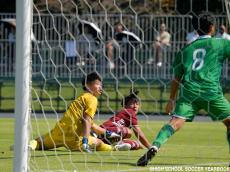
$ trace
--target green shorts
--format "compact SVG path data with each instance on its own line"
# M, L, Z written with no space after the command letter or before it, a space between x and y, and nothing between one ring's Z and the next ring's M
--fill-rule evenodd
M207 101L200 98L199 100L199 98L191 102L188 101L181 97L177 100L176 106L174 112L173 111L173 116L174 116L185 119L187 121L192 121L199 110L204 109L212 119L212 120L216 121L217 120L223 120L229 117L230 117L230 105L228 101L224 96L221 96L213 100Z

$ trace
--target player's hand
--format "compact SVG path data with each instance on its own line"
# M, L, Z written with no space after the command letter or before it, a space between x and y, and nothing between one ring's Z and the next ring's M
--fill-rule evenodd
M167 104L166 107L166 113L170 115L171 115L171 113L173 110L175 106L175 100L170 99Z
M119 134L112 132L108 130L106 130L105 134L106 138L120 138L121 136Z
M88 153L92 153L92 151L91 151L89 146L88 143L88 139L85 137L83 137L82 142L83 151Z

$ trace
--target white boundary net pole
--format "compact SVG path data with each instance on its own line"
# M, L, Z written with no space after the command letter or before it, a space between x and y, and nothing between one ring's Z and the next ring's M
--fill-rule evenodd
M14 172L28 172L28 143L29 139L28 126L30 110L30 68L31 62L30 64L31 54L31 40L32 6L32 0L17 0L16 3L16 58L15 91L15 131L14 151L15 155L14 160Z

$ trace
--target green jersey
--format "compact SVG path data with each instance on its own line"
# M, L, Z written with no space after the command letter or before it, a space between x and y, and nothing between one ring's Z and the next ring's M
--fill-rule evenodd
M174 73L175 77L181 78L181 85L180 96L190 101L194 100L199 97L207 100L213 100L218 96L223 94L220 84L220 79L222 68L223 63L226 58L230 58L230 41L228 40L220 39L216 38L212 38L208 35L199 38L191 44L183 48L177 55L174 61L173 65Z

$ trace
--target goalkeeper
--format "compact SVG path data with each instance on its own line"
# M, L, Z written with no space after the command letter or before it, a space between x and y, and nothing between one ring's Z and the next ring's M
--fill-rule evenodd
M92 122L95 114L98 102L97 97L101 95L102 91L102 82L100 76L94 72L87 75L85 79L83 79L82 84L84 91L84 93L72 102L62 118L58 121L53 129L45 135L41 136L34 140L30 141L29 148L33 150L46 150L60 147L64 147L69 150L84 151L90 153L92 149L96 148L97 151L103 151L122 150L126 149L127 145L125 144L121 144L114 147L105 143L99 139L94 137L90 136L90 130L92 129L98 132L97 134L104 134L107 138L116 137L121 137L114 133L104 129L96 130L94 129L100 127Z

